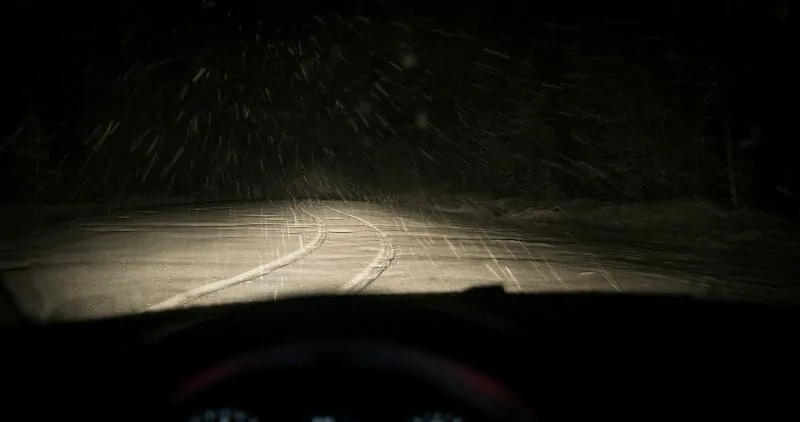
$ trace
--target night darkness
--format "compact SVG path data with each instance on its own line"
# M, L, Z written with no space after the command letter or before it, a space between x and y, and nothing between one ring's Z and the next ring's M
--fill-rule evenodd
M118 201L122 195L263 198L290 195L345 196L420 189L454 192L488 192L496 195L636 201L692 196L764 207L797 208L791 97L796 78L788 52L795 37L792 12L781 2L720 2L699 6L673 0L645 6L552 1L442 4L411 2L352 1L329 4L196 0L163 4L132 2L80 6L54 1L23 1L7 17L16 22L9 33L7 115L4 124L3 163L8 201ZM737 198L731 198L729 172L736 173Z
M643 220L681 212L687 203L701 204L715 216L755 216L788 224L798 213L797 128L796 7L784 0L691 2L679 0L654 2L528 1L521 0L449 2L361 0L340 2L212 0L82 2L18 0L4 12L4 114L0 147L4 206L9 227L23 220L19 207L62 207L66 204L93 204L109 215L132 207L238 201L348 200L436 209L447 201L485 211L486 218L511 220L542 207L576 221L596 206L642 206ZM748 222L746 241L773 239L759 223ZM725 247L739 248L739 237L726 237Z

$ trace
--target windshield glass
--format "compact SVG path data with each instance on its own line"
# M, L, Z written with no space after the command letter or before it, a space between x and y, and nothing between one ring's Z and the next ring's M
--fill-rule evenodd
M473 286L500 284L509 292L592 292L682 294L736 300L792 301L798 298L798 204L796 84L794 6L782 0L695 3L671 1L633 6L629 2L491 1L432 4L418 1L272 2L194 0L92 3L21 0L6 13L6 103L2 139L2 274L4 291L26 315L40 320L89 319L180 307L267 300L322 293L382 294L462 291Z

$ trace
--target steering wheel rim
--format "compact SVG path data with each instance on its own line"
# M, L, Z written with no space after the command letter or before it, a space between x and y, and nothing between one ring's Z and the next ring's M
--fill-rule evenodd
M432 350L439 356L453 357L452 361L465 362L463 374L475 373L469 368L476 368L494 375L496 361L487 359L474 344L490 344L500 349L512 347L518 350L526 345L524 333L515 326L461 300L462 295L453 295L434 302L399 296L347 297L303 297L268 303L235 305L227 309L191 310L189 324L185 318L166 319L173 322L147 337L138 350L161 360L161 365L134 375L152 383L152 376L165 377L169 382L155 395L161 409L167 408L182 384L193 377L231 361L290 347L320 346L323 353L337 352L342 355L342 344L379 345L396 345L399 349ZM497 408L515 409L509 415L494 419L504 422L528 422L533 419L528 410L517 401L513 406L501 406ZM431 347L431 341L441 342L445 337L447 348ZM470 378L474 380L492 379L484 373ZM204 350L201 354L192 355L195 350ZM408 329L423 326L424 330Z
M180 405L229 381L235 381L237 377L259 374L267 377L270 371L301 370L312 368L318 365L324 367L326 362L335 362L341 368L357 370L378 370L401 374L420 380L484 415L489 420L499 422L535 422L532 411L519 400L513 392L492 377L470 366L423 350L387 343L353 339L339 339L335 340L294 342L240 354L218 363L182 381L171 392L169 399L172 405Z

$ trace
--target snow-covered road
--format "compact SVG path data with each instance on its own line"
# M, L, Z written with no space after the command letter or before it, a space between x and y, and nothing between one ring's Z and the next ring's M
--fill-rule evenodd
M320 293L390 293L458 291L476 285L503 284L508 291L597 291L694 293L719 292L720 285L676 272L657 271L633 264L613 265L590 247L558 230L518 230L486 221L377 203L329 201L296 203L238 203L197 206L158 207L116 213L110 216L80 219L39 231L27 239L17 265L8 265L3 274L8 288L27 313L43 319L79 319L141 312L146 310L281 298L287 296Z

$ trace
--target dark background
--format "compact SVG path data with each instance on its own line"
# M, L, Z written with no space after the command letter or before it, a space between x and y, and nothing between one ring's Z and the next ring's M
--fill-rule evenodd
M83 2L19 0L4 11L4 112L0 149L5 202L119 201L129 195L168 199L195 195L206 198L360 197L422 190L427 194L472 193L549 199L586 198L624 202L689 197L710 199L726 206L747 206L794 214L798 208L796 105L796 6L786 1L663 1L659 2L521 1L342 1L334 3L202 0Z

